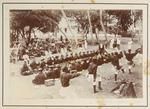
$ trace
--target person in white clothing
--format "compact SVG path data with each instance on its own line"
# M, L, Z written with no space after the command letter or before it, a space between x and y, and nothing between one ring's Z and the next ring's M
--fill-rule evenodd
M84 47L86 51L87 48L87 41L85 37L84 42Z
M117 48L120 49L120 40L121 39L117 38Z
M111 39L110 46L111 50L113 47L114 39Z
M30 60L28 55L28 51L26 50L25 54L23 56L24 61L28 62L26 63L29 64L30 64Z
M130 41L128 43L128 50L131 50L133 41L132 40L131 38Z

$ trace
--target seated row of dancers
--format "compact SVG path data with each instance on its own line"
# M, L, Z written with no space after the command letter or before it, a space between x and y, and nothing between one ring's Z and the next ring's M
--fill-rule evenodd
M97 73L97 67L103 64L109 63L111 62L114 67L118 70L121 70L123 73L124 71L121 66L120 67L119 60L123 57L123 53L130 64L128 65L133 65L133 59L135 55L140 51L138 50L137 50L133 53L132 54L130 50L127 51L121 52L107 53L101 54L97 51L94 51L86 53L78 53L81 55L76 55L70 58L62 58L65 60L61 61L58 59L57 61L57 58L50 62L52 63L50 65L48 60L43 59L39 62L36 62L36 61L35 57L32 62L29 62L29 60L25 60L24 63L21 73L23 75L27 75L35 73L37 74L33 80L33 83L38 84L44 84L44 81L47 79L53 79L58 78L63 79L63 80L60 81L63 82L64 78L62 78L66 76L62 76L61 78L61 73L64 72L68 71L67 74L67 76L69 71L69 75L80 75L76 72L79 72L83 70L87 70L88 68L89 75L93 76L92 82L93 80L93 85L94 93L96 93L96 85L98 81L98 83L99 89L102 90L101 84L102 78L101 80L101 76L97 76L96 71ZM63 84L69 84L69 80L68 78L68 82L62 83L62 87L67 86ZM116 72L115 77L115 81L117 81L117 76L118 74ZM63 68L65 63L67 63L67 68ZM131 73L131 69L129 69L130 74ZM71 76L69 77L73 77L75 76Z

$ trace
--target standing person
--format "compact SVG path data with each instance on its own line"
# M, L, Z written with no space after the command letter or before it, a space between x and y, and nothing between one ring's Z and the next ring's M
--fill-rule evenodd
M133 42L131 38L128 43L128 50L131 50Z
M61 43L63 40L63 36L61 34L60 39Z
M87 38L85 36L84 41L84 47L86 51L87 49Z
M96 84L97 70L97 66L96 59L93 59L91 63L89 64L88 71L89 73L88 78L93 81L93 87L94 93L98 92L96 90Z
M116 48L117 46L117 41L116 37L115 37L113 45L113 48Z
M105 46L102 44L100 44L99 47L99 52L100 54L104 54L106 51Z
M121 39L117 38L117 47L120 51L120 40Z
M128 62L128 67L130 75L132 73L131 69L133 65L134 66L135 65L133 61L133 59L136 55L138 52L138 50L137 50L133 53L132 54L130 48L128 51L128 53L127 53L124 51L125 56Z
M112 50L113 47L114 39L113 37L110 41L110 47Z

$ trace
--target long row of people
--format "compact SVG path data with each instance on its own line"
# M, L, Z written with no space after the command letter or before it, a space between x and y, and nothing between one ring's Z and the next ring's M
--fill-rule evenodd
M63 66L67 64L67 69L68 67L69 72L80 72L80 71L88 69L93 59L94 58L96 65L100 66L100 65L111 62L114 67L118 70L122 69L122 72L124 72L124 68L123 70L121 66L120 67L119 61L123 56L123 54L125 54L126 59L130 62L129 63L130 66L133 65L133 61L132 60L135 55L139 52L139 49L138 49L133 53L132 54L130 50L127 52L124 51L124 53L123 52L108 53L102 54L99 53L99 49L98 51L85 52L77 54L72 56L73 55L66 55L65 58L54 57L52 58L55 58L51 60L49 59L43 59L39 62L37 62L34 58L32 62L26 61L24 61L24 64L22 69L21 72L22 75L29 75L34 73L38 74L37 75L33 81L33 83L38 84L43 84L44 82L44 80L52 78L59 78L62 70ZM131 69L129 69L130 74L131 73ZM115 81L117 78L118 77L115 77ZM40 78L42 77L43 79Z

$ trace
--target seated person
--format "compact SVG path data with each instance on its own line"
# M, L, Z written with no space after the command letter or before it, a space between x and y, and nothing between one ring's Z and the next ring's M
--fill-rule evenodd
M52 65L52 60L50 56L47 61L48 66L49 65Z
M28 56L28 51L27 49L23 55L23 60L27 62L28 65L30 63L29 54Z
M38 85L43 84L44 84L44 83L47 78L46 74L43 72L41 68L39 70L39 74L35 76L35 77L32 81L33 83Z
M46 64L47 63L43 60L45 59L42 59L40 64L40 68L42 68L42 70L43 70Z
M62 55L60 56L59 57L59 62L62 63L66 60L65 59L63 55Z
M21 74L24 75L29 75L33 74L30 70L30 69L26 61L24 61L23 67L21 69Z
M73 57L74 57L74 60L78 59L78 54L76 52Z
M60 79L62 87L68 87L70 84L70 79L71 79L80 75L79 73L70 73L70 72L66 66L63 68L61 75L60 73Z
M88 60L83 60L83 69L86 70L87 69L89 65Z
M32 70L36 70L38 68L38 64L35 59L34 57L33 60L30 64L30 66Z
M75 67L76 65L76 70L79 71L81 71L83 69L80 61L78 61L77 63L76 61Z

